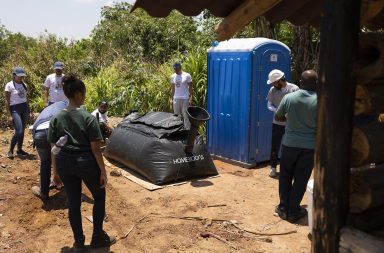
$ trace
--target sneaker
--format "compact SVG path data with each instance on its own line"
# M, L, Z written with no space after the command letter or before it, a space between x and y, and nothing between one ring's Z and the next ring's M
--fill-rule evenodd
M304 208L302 207L301 206L299 211L294 213L290 213L288 214L288 218L287 220L292 223L293 223L306 216L307 214L307 210Z
M116 243L116 237L112 236L109 236L106 232L102 231L99 235L93 235L92 238L91 242L90 247L94 249L97 248L108 247Z
M39 198L44 202L48 200L48 196L42 195L41 192L40 187L36 186L33 186L31 189L32 193L37 197Z
M8 151L7 156L7 158L11 158L10 159L14 158L14 155L12 151Z
M286 209L287 208L282 207L278 205L277 205L275 209L275 213L277 213L280 218L284 220L287 220L288 215Z
M21 149L17 151L16 150L16 154L22 156L27 156L30 154L26 152Z
M277 174L276 172L276 168L272 167L271 168L271 172L270 170L269 176L272 178L276 178Z

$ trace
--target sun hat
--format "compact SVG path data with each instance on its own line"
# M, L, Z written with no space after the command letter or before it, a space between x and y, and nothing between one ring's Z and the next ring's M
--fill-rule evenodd
M281 71L277 69L275 69L271 71L268 76L267 84L271 84L283 78L284 78L285 75L284 72Z

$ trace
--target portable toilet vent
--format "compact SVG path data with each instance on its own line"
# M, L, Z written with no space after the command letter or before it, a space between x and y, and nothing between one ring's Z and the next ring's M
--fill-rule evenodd
M278 41L265 38L248 38L246 39L232 39L214 44L208 51L208 88L207 92L208 102L208 110L211 116L207 129L208 151L217 158L234 162L244 167L251 167L270 158L272 123L273 113L268 110L266 98L271 85L266 84L270 70L278 69L284 72L288 81L290 77L290 49L284 44Z

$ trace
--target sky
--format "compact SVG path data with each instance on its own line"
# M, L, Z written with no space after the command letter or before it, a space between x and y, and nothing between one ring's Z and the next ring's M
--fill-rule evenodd
M133 4L136 0L47 0L0 0L0 24L5 26L6 29L15 33L19 32L25 35L35 37L44 34L46 30L63 38L74 39L88 38L92 30L100 19L101 8L107 5L111 5L115 2L127 2Z

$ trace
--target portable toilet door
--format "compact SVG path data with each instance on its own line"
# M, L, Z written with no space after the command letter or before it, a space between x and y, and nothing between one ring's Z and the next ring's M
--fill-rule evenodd
M257 92L252 97L257 99L252 100L251 108L256 109L256 110L250 113L255 115L256 123L252 124L256 126L256 129L251 129L251 140L250 157L252 158L256 153L256 157L255 159L257 162L268 161L270 158L272 131L273 112L269 111L267 107L267 96L269 91L272 86L267 84L268 76L269 72L274 69L278 69L284 72L287 82L290 78L290 49L285 45L277 41L273 41L255 49L254 52L253 82L252 87L255 87L254 91ZM256 148L251 146L256 143Z

